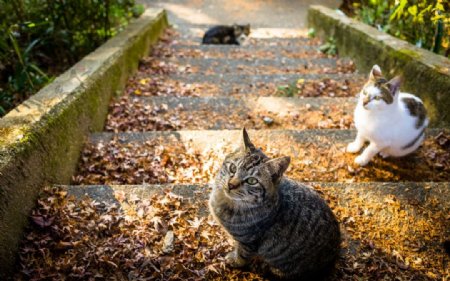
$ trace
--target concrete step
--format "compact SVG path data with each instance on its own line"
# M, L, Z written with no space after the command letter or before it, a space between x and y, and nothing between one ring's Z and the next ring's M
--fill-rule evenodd
M297 129L332 128L349 129L352 125L353 112L356 102L356 98L300 98L278 97L256 97L250 96L246 98L235 97L161 97L123 96L112 102L110 108L105 127L106 131L121 132L132 131L137 132L163 130L239 129L245 127L249 129Z
M201 183L212 182L226 154L240 146L242 142L241 132L237 130L209 130L207 131L185 131L130 133L97 133L92 135L82 154L77 175L73 177L73 183L90 184L126 184L157 183ZM302 181L344 182L399 181L425 182L432 181L449 181L448 162L450 158L448 149L440 145L439 134L444 130L448 136L448 130L431 129L426 132L426 139L422 147L416 152L404 158L383 159L377 155L366 167L359 167L353 162L356 155L345 152L346 145L354 139L354 130L250 130L250 136L254 143L270 156L274 157L284 155L291 156L292 160L287 175Z
M331 200L335 200L334 204L338 204L347 207L351 206L348 204L357 197L362 198L371 198L375 201L386 202L386 198L391 198L391 200L397 200L405 206L424 206L431 204L438 209L446 211L450 209L450 182L440 182L404 183L384 182L348 183L326 182L304 182L304 184L309 185ZM207 200L211 189L211 185L199 184L148 184L144 185L76 185L60 186L70 194L80 199L86 196L99 202L112 203L118 203L118 197L125 196L123 199L130 201L134 199L145 200L156 194L162 195L169 191L177 195L196 200Z
M159 96L163 95L176 96L218 96L241 95L272 96L292 96L315 97L319 96L340 97L354 97L361 89L367 78L364 76L356 74L286 74L254 75L229 73L225 73L213 75L193 74L176 75L172 74L162 75L157 75L145 71L145 69L141 69L135 76L128 81L126 93L133 94L151 96Z
M450 183L347 183L308 183L326 200L341 224L342 240L342 250L337 269L351 275L354 264L365 265L369 256L371 261L375 260L387 268L402 268L401 273L405 280L432 280L431 276L445 276L445 267L441 266L446 256L441 243L449 237L448 216L450 205ZM66 186L61 188L78 199L70 199L64 204L57 206L64 212L74 213L91 219L98 217L96 221L110 226L114 237L122 237L120 231L124 232L124 236L131 240L130 244L139 244L140 236L137 228L134 235L125 234L129 229L125 227L114 227L114 223L103 219L116 218L112 221L131 221L133 226L143 225L155 236L152 241L163 241L166 233L164 226L175 233L173 252L165 257L177 259L182 251L203 251L203 247L214 248L219 246L200 244L193 249L189 248L189 238L182 234L186 233L185 223L202 222L198 232L205 231L216 234L207 240L218 241L225 237L219 226L213 220L209 213L207 202L211 187L204 185L141 185L139 186ZM73 224L66 227L88 231L84 221L73 220ZM220 256L224 256L229 249L222 248L213 255L207 256L205 263ZM378 276L376 272L364 271L369 280ZM64 223L70 220L57 222L59 229L64 229ZM105 239L94 239L89 243L104 243ZM163 243L155 243L153 247L164 248ZM157 218L161 220L161 229L154 222ZM84 203L75 202L81 199ZM78 240L74 236L73 243ZM342 280L336 277L332 280ZM94 226L91 231L96 231Z
M317 38L308 38L308 29L289 29L267 28L253 28L249 36L244 40L243 45L251 45L260 46L264 45L269 46L282 46L307 44L310 45L321 45L321 40ZM204 33L212 26L210 25L184 25L175 27L176 38L179 42L197 44L201 44Z
M250 36L242 42L243 43L237 47L271 47L275 48L280 47L294 47L309 46L320 47L323 43L320 39L316 38L312 39L305 37L294 37L288 38L272 37L274 38L266 37L268 38L254 37ZM195 34L183 35L174 38L176 44L183 45L202 46L202 40L203 34L200 30ZM232 47L232 45L222 45L228 47Z
M298 45L294 46L290 45L286 46L264 46L245 45L241 46L229 45L183 45L179 43L173 43L168 51L166 50L165 54L175 57L188 58L218 58L241 59L249 59L262 58L266 59L287 58L295 59L316 58L322 58L331 57L319 51L317 46L305 45Z
M239 75L245 74L250 75L279 74L287 73L288 74L335 74L354 73L356 70L354 63L350 60L346 59L322 58L298 59L280 57L273 59L267 59L259 57L242 59L220 58L180 58L176 57L170 58L156 59L152 57L141 59L140 69L146 68L150 71L155 71L159 72L162 70L168 74L176 74L180 75L187 74L193 74L210 75L231 73Z

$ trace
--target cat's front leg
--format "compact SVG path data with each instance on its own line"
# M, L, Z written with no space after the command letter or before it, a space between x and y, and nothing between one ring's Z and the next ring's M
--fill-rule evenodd
M367 165L370 160L378 153L379 153L381 149L375 144L374 143L370 143L370 144L360 155L355 158L355 163L361 166L363 166Z
M355 153L359 151L360 151L363 146L365 142L365 139L361 136L362 135L358 132L356 137L354 141L348 144L346 151L350 153Z
M243 247L238 244L240 243L236 243L235 249L231 252L226 255L225 260L227 264L228 265L235 268L243 267L243 266L247 265L252 255L252 253L248 251Z

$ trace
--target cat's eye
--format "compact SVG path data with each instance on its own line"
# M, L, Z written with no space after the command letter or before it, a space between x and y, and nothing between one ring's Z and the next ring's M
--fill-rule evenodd
M229 171L233 174L237 172L236 171L237 169L235 164L231 163L230 163L229 167Z
M374 99L376 100L380 100L382 98L379 96L375 96Z
M246 182L251 185L254 185L258 183L258 180L257 179L253 177L250 177L246 179Z

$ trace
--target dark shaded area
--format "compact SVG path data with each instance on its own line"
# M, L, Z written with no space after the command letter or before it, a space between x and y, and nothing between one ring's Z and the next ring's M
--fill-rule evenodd
M10 109L19 104L33 94L86 55L91 52L122 29L133 15L135 7L134 0L84 1L50 1L42 0L30 1L18 0L12 1L0 0L0 26L3 31L0 35L0 117L7 113Z

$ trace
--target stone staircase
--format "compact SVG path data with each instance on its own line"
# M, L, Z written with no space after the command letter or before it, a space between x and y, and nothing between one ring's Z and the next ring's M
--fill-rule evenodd
M417 153L402 159L376 159L365 168L353 165L354 155L345 153L345 146L356 136L352 124L355 96L366 79L366 74L359 74L350 60L325 55L317 51L320 41L306 38L251 38L242 46L200 46L199 26L184 25L176 31L170 31L148 57L143 59L139 71L129 82L124 95L112 101L105 131L91 135L82 154L78 172L73 178L73 186L59 187L82 200L94 200L95 204L119 203L124 210L134 209L134 203L165 199L182 196L180 213L194 205L200 208L195 217L217 229L208 216L206 202L210 188L207 184L214 180L215 174L225 155L241 144L240 130L245 126L248 130L252 141L271 156L288 155L293 159L287 175L300 181L308 182L326 198L341 222L344 234L343 257L334 276L334 280L352 280L354 275L373 280L395 277L418 280L444 280L449 273L445 267L447 260L441 243L450 237L448 209L450 205L449 169L442 164L448 163L448 150L439 142L449 133L437 128L428 130L425 144ZM224 252L195 261L211 271L192 267L181 256L183 237L177 225L163 227L152 247L159 249L174 243L175 250L164 250L162 255L171 260L172 271L163 270L166 261L156 259L145 267L156 273L147 276L167 280L171 275L180 278L232 279L259 278L249 273L222 268ZM110 253L110 268L127 268L121 259ZM193 255L205 248L213 245L199 245ZM175 232L175 239L170 242L169 230ZM91 247L101 247L93 239Z

